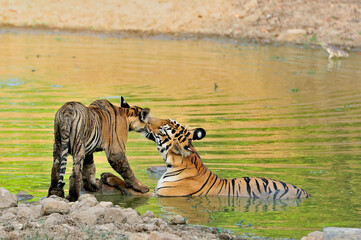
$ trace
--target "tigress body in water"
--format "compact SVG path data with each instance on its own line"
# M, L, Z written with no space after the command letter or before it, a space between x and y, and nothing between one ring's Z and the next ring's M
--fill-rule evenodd
M253 198L276 199L285 199L306 198L310 196L306 191L291 184L267 178L251 177L245 177L229 179L221 179L203 164L198 153L192 144L192 140L199 140L205 137L206 133L203 128L188 129L179 124L177 121L169 119L165 120L150 118L146 129L148 138L155 141L158 150L166 162L167 169L158 182L155 193L160 196L229 196Z
M130 107L122 97L121 102L121 107L117 107L106 100L96 100L88 107L78 102L68 102L59 109L55 116L54 129L55 135L55 139L53 155L54 159L51 177L51 185L48 192L48 196L53 194L64 197L63 180L65 174L68 152L73 156L73 170L69 180L69 195L66 197L71 201L76 201L79 196L82 183L85 190L92 191L97 191L98 187L95 177L95 167L93 159L93 153L99 151L105 151L108 161L114 170L122 176L125 181L126 186L143 193L148 192L149 188L141 183L135 176L127 160L125 147L129 131L143 132L150 115L150 110L134 106Z

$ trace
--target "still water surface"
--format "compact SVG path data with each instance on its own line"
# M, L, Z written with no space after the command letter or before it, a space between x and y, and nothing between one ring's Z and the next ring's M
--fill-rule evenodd
M80 101L87 105L98 98L105 98L117 105L123 95L129 104L151 108L152 115L161 118L173 118L185 125L207 129L207 138L194 144L206 165L222 178L231 178L245 176L264 176L292 183L310 192L312 197L302 202L296 201L272 202L232 198L167 198L103 197L126 207L132 206L142 213L150 209L163 218L170 218L177 214L184 216L193 224L222 227L240 233L250 233L263 236L300 238L310 232L327 226L346 227L361 227L361 165L360 161L361 129L361 54L354 53L348 58L330 63L325 52L315 49L245 45L208 41L173 41L158 39L130 39L96 36L19 33L1 32L0 37L0 187L5 187L14 193L23 190L34 195L36 200L46 195L50 180L50 172L52 164L53 118L56 111L67 101ZM139 179L154 189L158 180L146 172L147 167L165 164L153 144L135 133L130 133L127 145L127 154L132 167ZM103 153L96 153L97 177L103 172L112 170ZM67 179L73 162L69 156Z

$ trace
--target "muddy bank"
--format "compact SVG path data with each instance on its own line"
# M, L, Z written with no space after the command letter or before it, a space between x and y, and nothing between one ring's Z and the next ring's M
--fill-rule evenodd
M35 0L27 3L21 0L0 2L0 25L14 27L75 30L114 33L124 32L145 34L149 35L160 34L191 36L216 36L227 37L243 41L251 41L263 43L284 42L295 44L315 44L321 41L345 47L361 47L361 2L356 0L343 1L341 0L323 1L285 0L281 1L255 0L198 1L153 0L147 1L140 0L121 2L115 0L99 1L87 1L83 0L74 2L70 0L45 2L41 0Z

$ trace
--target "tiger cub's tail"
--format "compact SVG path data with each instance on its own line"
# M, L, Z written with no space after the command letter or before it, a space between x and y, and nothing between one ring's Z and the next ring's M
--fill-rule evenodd
M63 182L65 173L66 171L67 158L69 150L70 144L70 134L72 122L72 118L73 112L68 107L61 115L61 119L57 119L59 120L63 123L60 128L61 144L61 154L59 179L57 185L57 187L62 189L64 187L65 183Z

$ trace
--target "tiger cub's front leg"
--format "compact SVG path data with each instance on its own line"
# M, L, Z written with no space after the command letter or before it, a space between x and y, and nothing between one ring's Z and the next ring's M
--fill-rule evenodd
M95 177L96 171L96 169L93 158L93 154L90 154L85 156L85 161L84 161L82 174L83 186L86 191L96 192L100 187L98 185Z
M126 187L130 187L139 192L144 193L148 192L149 191L149 187L143 184L135 177L134 173L129 164L124 152L117 152L113 153L112 151L106 150L108 161L114 170L121 175L125 182L126 186Z

